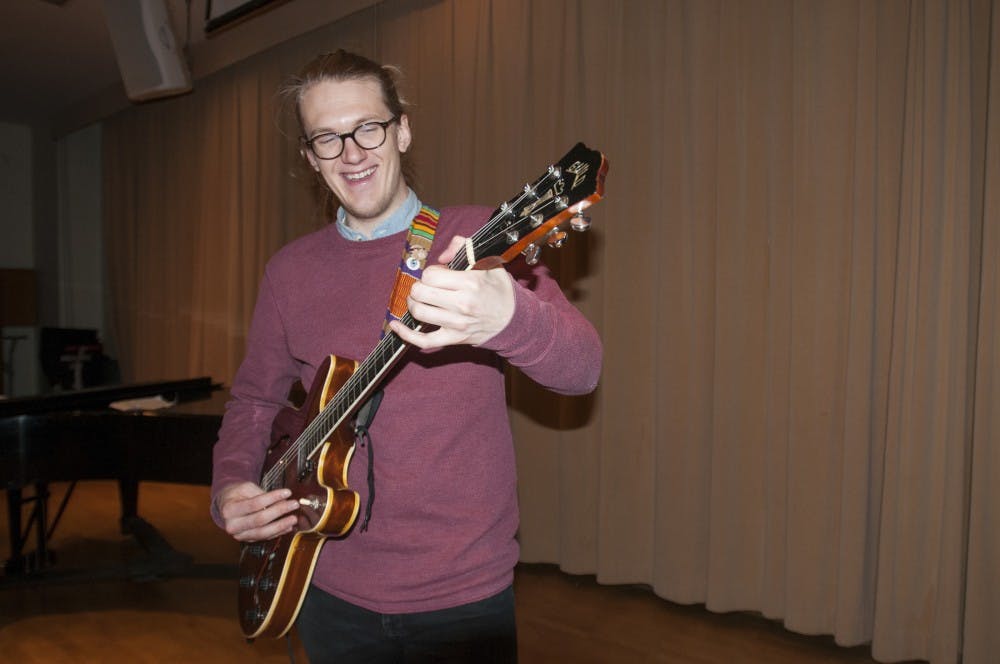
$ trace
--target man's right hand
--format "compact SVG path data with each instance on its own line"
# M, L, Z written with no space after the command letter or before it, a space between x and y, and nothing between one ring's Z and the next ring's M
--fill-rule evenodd
M294 513L299 509L298 501L288 500L292 492L287 489L276 489L265 493L256 483L244 482L227 486L218 493L215 499L216 507L224 522L225 530L237 540L243 542L271 539L292 532L297 521L297 517Z

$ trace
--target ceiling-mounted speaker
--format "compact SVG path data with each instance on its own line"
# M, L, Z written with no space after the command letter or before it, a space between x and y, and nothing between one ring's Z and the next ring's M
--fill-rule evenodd
M184 57L177 46L164 0L104 0L104 12L127 95L133 101L142 101L180 94L191 90L192 85L190 72Z

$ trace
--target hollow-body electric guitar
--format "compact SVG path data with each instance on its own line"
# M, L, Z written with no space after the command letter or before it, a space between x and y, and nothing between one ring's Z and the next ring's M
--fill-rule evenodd
M359 496L347 483L348 468L354 451L354 419L358 411L409 346L390 330L366 359L359 363L330 356L323 362L301 408L283 408L274 420L260 485L266 491L288 487L300 505L296 531L270 540L242 544L240 555L238 605L241 628L246 638L281 637L291 628L299 612L320 551L327 538L347 535L359 513ZM602 198L608 163L603 155L580 143L516 196L498 207L484 226L468 239L465 252L461 252L448 264L451 269L492 268L523 254L530 265L536 262L542 244L559 247L568 235L561 225L568 220L570 229L585 231L591 223L582 211ZM421 324L406 313L400 322L419 331Z

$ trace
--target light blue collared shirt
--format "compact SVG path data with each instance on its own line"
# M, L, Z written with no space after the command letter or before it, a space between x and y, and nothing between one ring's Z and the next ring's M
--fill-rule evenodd
M383 222L373 231L370 238L357 231L348 227L346 223L346 212L343 206L338 209L336 221L337 229L344 238L354 241L366 241L385 237L408 229L413 219L422 206L420 201L412 190L408 188L408 196L400 206Z

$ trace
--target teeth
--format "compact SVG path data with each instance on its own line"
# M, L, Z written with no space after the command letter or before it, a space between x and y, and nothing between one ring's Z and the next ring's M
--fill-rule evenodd
M345 174L345 178L349 180L359 180L369 176L376 170L374 166L359 173Z

